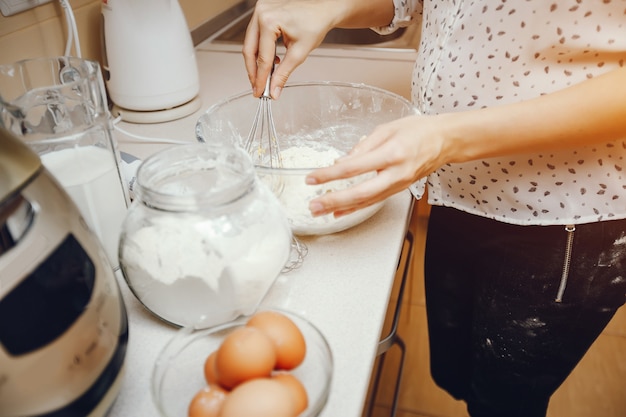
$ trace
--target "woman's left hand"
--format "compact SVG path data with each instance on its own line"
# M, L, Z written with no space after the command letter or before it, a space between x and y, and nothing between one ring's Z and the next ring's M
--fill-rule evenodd
M405 189L414 182L432 172L440 166L442 137L438 132L442 126L437 120L437 116L409 116L376 127L371 134L354 147L348 155L338 159L334 165L316 170L307 176L307 184L320 184L335 180L349 178L369 172L377 172L376 176L348 189L325 194L311 201L309 207L314 216L318 216L333 213L336 217L343 216L381 201Z

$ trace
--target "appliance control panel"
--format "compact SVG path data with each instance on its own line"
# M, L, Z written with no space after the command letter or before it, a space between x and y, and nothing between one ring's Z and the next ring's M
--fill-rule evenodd
M0 10L2 14L6 17L25 11L43 4L51 2L53 0L0 0Z

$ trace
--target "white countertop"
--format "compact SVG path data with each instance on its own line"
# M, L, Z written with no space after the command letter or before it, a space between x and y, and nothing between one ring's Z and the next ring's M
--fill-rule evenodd
M317 326L326 337L334 355L334 371L331 391L327 405L321 416L330 417L357 417L361 416L392 287L396 269L408 223L412 198L407 191L391 197L380 211L363 224L338 234L303 239L310 250L301 268L280 276L264 302L263 306L274 306L300 313ZM120 284L129 315L130 336L125 375L120 393L110 413L110 417L156 416L157 412L151 400L149 387L152 368L158 353L177 330L158 320L140 305L120 276ZM196 113L173 122L147 125L118 123L123 130L144 136L194 141L194 127L197 119L212 103L250 88L245 74L241 55L236 53L205 51L198 49L197 58L201 76L201 109ZM312 57L292 76L292 80L327 80L361 82L379 86L406 96L412 64L408 62L391 67L384 61L370 59L323 57ZM143 158L168 145L133 142L121 132L115 132L120 150Z

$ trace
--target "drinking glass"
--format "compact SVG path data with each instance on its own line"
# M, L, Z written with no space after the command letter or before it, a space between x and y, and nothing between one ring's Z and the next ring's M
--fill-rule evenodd
M11 64L0 65L0 124L24 140L40 157L43 163L75 202L86 222L99 239L108 258L115 269L119 268L118 245L121 228L129 202L128 191L124 184L120 169L121 158L112 134L113 128L100 67L97 62L74 57L51 57L24 60Z

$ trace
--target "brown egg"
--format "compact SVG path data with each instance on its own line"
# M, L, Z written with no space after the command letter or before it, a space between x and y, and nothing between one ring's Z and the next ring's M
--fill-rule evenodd
M276 353L273 342L259 329L252 327L241 327L234 330L225 338L216 353L215 365L218 381L224 388L231 389L242 382L253 378L264 377L269 377L276 363Z
M295 407L289 391L282 383L268 378L257 378L245 382L237 386L228 396L223 404L221 417L296 417Z
M304 337L297 325L288 317L281 313L273 311L262 311L252 316L247 323L248 327L258 328L268 335L275 345L277 357L276 369L289 370L293 369L302 363L306 354L306 345Z
M307 409L308 405L308 397L306 389L300 380L292 374L284 371L280 371L273 375L272 379L279 382L289 389L291 397L294 401L296 415L299 415Z
M188 410L188 417L219 417L222 409L222 406L227 396L227 392L224 389L217 385L213 384L205 387L196 394L191 401Z
M216 367L215 362L217 354L216 350L209 355L205 361L204 366L204 372L205 378L208 384L219 384L218 380Z

